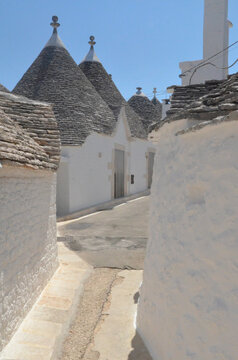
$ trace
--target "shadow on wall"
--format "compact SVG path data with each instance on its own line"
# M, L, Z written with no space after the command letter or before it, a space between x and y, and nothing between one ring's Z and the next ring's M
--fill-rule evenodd
M132 340L132 345L133 349L129 355L127 360L153 360L146 347L143 341L138 332L136 332L136 334Z

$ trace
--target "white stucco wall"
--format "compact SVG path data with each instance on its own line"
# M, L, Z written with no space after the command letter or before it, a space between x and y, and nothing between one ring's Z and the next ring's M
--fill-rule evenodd
M24 169L20 169L16 167L4 167L0 169L0 350L6 344L29 310L47 282L57 267L56 226L56 208L55 204L56 184L56 175L47 171L40 171Z
M137 320L138 329L155 360L202 360L236 360L238 352L237 334L238 330L238 245L237 241L238 227L238 168L237 164L238 142L238 121L234 121L206 127L200 130L183 135L173 136L177 131L186 125L186 121L179 121L162 126L157 152L151 200L150 234L145 263L144 278L142 287Z
M166 99L164 99L162 103L162 115L161 120L163 120L166 116L167 111L171 108L171 103L167 103Z
M146 154L148 150L155 146L146 140L134 139L130 138L127 122L124 113L122 112L119 119L115 133L111 136L94 133L90 135L82 146L63 146L61 163L57 175L57 214L60 216L93 206L113 199L114 153L115 148L122 149L125 151L125 172L126 176L125 183L125 195L133 194L147 189L147 161ZM130 185L130 175L135 174L135 183ZM68 175L66 173L68 167Z
M228 0L204 0L204 18L203 41L203 60L182 62L179 64L182 73L189 69L198 65L202 62L207 59L228 47L229 43L229 33L228 10ZM203 83L207 80L222 80L227 78L228 73L228 69L222 69L222 68L228 67L228 51L226 51L209 61L218 67L216 67L209 65L204 66L197 70L193 77L192 76L191 84ZM193 71L186 74L186 76L182 77L182 85L188 85Z

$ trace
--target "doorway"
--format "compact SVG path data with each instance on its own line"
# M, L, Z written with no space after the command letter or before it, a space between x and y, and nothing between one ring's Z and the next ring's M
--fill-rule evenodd
M152 184L153 174L154 161L155 153L153 152L149 152L148 155L148 188L150 189Z
M124 197L124 193L125 175L125 154L123 150L121 150L115 149L114 158L114 198L117 198Z

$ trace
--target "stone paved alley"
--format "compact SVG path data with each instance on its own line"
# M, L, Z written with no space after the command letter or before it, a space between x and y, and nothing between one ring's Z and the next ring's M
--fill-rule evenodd
M147 239L147 229L149 206L149 197L144 197L120 205L108 210L85 216L79 219L58 224L59 241L63 241L70 249L75 251L85 261L94 267L94 270L84 285L84 290L79 303L76 315L64 345L62 360L74 360L78 359L89 360L147 360L151 359L139 336L135 331L134 323L138 298L138 290L142 280L142 271Z
M152 360L135 329L135 318L138 300L138 291L142 280L143 264L147 239L147 226L149 209L149 197L147 196L120 205L105 211L98 212L75 220L62 223L58 223L58 249L60 266L13 337L8 345L0 355L0 360L128 360Z
M123 203L110 209L88 215L75 220L58 223L58 241L64 241L69 248L79 253L80 257L88 263L95 267L107 267L127 269L143 269L143 264L148 234L149 198L150 197L146 196L141 198L128 201L127 203Z

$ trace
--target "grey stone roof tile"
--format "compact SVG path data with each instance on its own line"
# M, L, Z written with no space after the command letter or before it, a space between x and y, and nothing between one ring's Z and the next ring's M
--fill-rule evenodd
M9 92L9 91L6 87L1 84L0 85L0 91L3 92Z
M58 167L60 156L60 138L56 120L51 106L47 104L32 101L23 97L16 96L9 93L0 92L0 160L2 164L7 163L30 167L36 169L45 169L55 171Z
M118 112L118 108L121 108L121 106L125 106L125 110L128 122L130 128L131 136L137 138L148 138L142 122L143 121L134 110L130 107L117 88L115 84L103 66L100 62L92 61L83 61L79 66L80 70L81 69L97 91L113 112L117 119Z
M58 122L61 138L62 145L82 145L86 139L91 133L96 132L111 135L116 125L115 116L84 74L74 61L66 49L62 46L49 46L49 43L42 51L15 87L12 93L24 95L29 98L48 102L53 104L55 115Z
M128 101L129 104L137 114L141 117L143 122L144 128L148 131L151 124L155 123L159 123L161 119L162 108L159 107L158 104L156 105L151 101L142 93L137 93L131 97Z
M151 101L153 104L158 110L160 118L161 118L162 114L162 105L160 101L155 97L153 97L153 99Z
M237 89L238 83L238 79L236 73L226 80L220 81L215 80L213 81L208 81L204 84L193 85L182 87L175 87L171 100L171 108L167 113L167 118L171 120L179 119L184 117L198 119L207 120L228 114L230 111L238 109L235 102L238 97L238 93ZM178 100L183 93L183 99ZM196 90L196 93L193 91Z
M174 92L171 98L171 108L167 113L166 117L159 126L153 128L152 130L158 130L161 126L167 122L183 119L190 119L197 120L201 122L212 121L220 118L228 115L232 112L238 110L238 73L231 75L225 80L219 80L208 81L204 84L198 84L187 86L174 86Z

